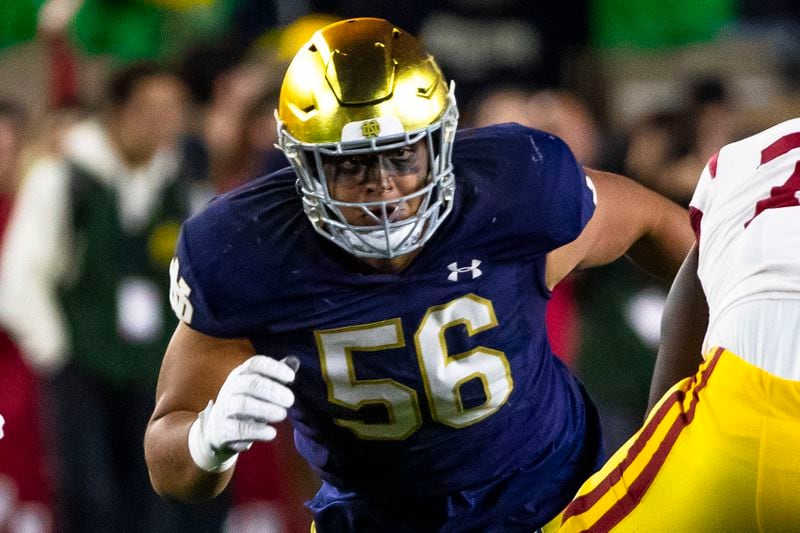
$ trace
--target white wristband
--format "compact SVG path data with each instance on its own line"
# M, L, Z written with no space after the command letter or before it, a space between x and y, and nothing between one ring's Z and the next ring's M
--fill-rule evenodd
M197 418L193 423L190 429L188 439L188 445L190 454L195 464L201 469L207 472L214 473L219 473L224 472L233 467L238 458L238 452L232 455L215 453L207 443L203 434L204 419L213 406L213 401L209 401L209 403L205 409L199 413Z

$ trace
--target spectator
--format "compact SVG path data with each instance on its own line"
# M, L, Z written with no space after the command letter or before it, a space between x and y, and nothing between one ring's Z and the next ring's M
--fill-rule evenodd
M687 205L705 162L724 145L732 141L737 134L736 111L723 81L715 78L694 80L690 85L685 106L676 109L655 112L642 118L632 129L625 161L625 171L650 188L659 192L683 205Z
M268 76L264 76L264 68L254 63L242 63L220 75L214 84L211 101L205 113L203 135L208 157L208 172L213 189L218 193L230 190L261 174L267 150L274 150L273 145L277 140L272 114L277 101L277 94L268 84ZM288 162L283 158L283 166L288 166Z
M174 149L177 136L183 131L187 93L182 81L168 69L150 64L136 64L115 74L109 86L108 104L101 115L75 125L65 135L63 157L32 167L19 194L0 267L0 318L19 343L28 363L46 378L52 409L50 424L59 468L57 529L64 532L127 531L218 531L224 518L224 497L217 506L201 510L161 501L150 489L141 446L162 351L175 321L170 318L167 297L168 264L180 222L189 214L186 186L175 179L178 161Z
M25 527L27 532L44 533L52 530L52 488L48 466L43 449L43 441L40 421L39 396L39 384L34 373L24 361L17 347L4 331L0 331L0 411L7 419L6 437L0 444L0 501L5 512L0 513L0 532ZM0 100L0 242L2 242L17 190L24 152L28 137L29 119L26 110L14 102Z

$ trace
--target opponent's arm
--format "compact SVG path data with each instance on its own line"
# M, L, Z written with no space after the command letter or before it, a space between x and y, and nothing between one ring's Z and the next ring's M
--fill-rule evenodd
M187 501L203 501L218 495L229 482L238 453L248 448L252 442L273 440L276 429L268 424L283 420L295 397L286 385L293 381L296 365L256 354L250 341L239 339L222 339L205 335L180 322L172 338L163 360L156 393L156 406L145 434L145 455L153 488L162 496Z
M686 210L664 197L623 176L589 169L585 169L597 191L597 204L594 214L578 237L573 241L549 253L546 265L546 281L549 288L553 288L557 283L573 270L607 264L625 254L647 271L657 277L669 280L673 278L694 241Z
M708 308L706 298L697 275L698 252L696 244L687 256L676 277L668 295L661 323L661 339L651 385L647 413L669 388L680 380L695 373L702 360L702 345L708 322Z

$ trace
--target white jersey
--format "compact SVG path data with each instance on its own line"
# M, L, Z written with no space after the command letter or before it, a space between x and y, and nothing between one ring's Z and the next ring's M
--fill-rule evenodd
M699 238L699 257L698 274L708 301L710 314L705 346L723 346L763 369L784 378L800 380L800 119L793 119L738 142L725 146L707 165L703 171L691 202L692 221Z

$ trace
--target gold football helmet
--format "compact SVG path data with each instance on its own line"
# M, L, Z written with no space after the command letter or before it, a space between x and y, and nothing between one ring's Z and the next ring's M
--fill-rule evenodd
M277 113L279 145L295 169L305 212L317 232L346 250L360 257L392 258L415 250L427 241L452 209L454 182L451 158L458 117L452 85L448 87L437 64L414 37L383 19L357 18L331 24L317 31L295 56L283 79ZM426 184L419 190L391 203L423 198L415 215L400 221L374 216L375 226L357 226L347 223L341 208L360 208L366 213L387 212L387 202L343 202L330 197L321 156L347 156L400 148L423 140L427 141L430 171Z

